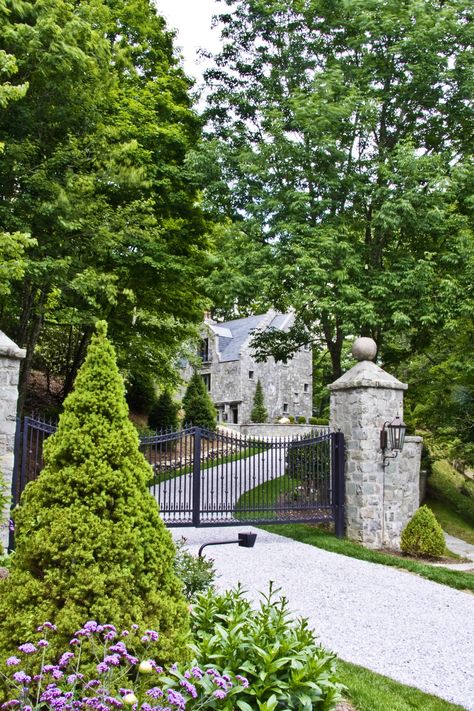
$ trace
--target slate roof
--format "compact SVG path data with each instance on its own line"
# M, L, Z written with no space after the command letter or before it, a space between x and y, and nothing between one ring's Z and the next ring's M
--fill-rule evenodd
M208 324L216 336L217 344L217 349L220 354L220 362L239 361L241 349L251 334L253 330L257 328L267 314L259 314L261 315L252 316L222 323ZM274 328L280 330L288 319L288 314L276 314L266 330ZM232 335L229 338L227 334Z

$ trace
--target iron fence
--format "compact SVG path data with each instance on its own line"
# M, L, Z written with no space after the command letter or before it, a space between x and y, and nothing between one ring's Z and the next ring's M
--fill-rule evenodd
M169 526L209 526L254 523L314 522L319 521L334 522L336 533L342 536L344 523L344 441L342 433L331 433L328 428L318 427L308 434L295 437L254 437L220 430L216 432L191 426L175 431L163 431L140 438L140 448L151 467L150 490L159 505L162 517ZM56 423L38 418L27 417L18 423L15 452L15 473L13 483L13 502L17 503L26 484L38 476L43 466L43 442L56 428Z

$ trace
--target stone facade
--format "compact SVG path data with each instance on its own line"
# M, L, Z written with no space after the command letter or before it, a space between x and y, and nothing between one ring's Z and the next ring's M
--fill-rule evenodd
M201 347L202 361L199 371L208 385L209 392L217 410L219 423L239 424L249 422L257 381L261 381L269 422L288 415L310 417L312 413L312 353L310 349L298 351L286 364L278 363L272 358L260 363L256 361L250 343L255 330L261 331L271 327L284 330L292 324L293 314L279 314L270 309L266 314L222 323L206 319L202 331L203 343ZM183 371L183 378L188 381L193 371L188 364Z
M344 432L346 451L346 498L345 503L346 535L370 548L386 547L398 550L401 532L420 504L419 477L422 441L420 437L407 437L403 450L384 467L379 435L384 424L392 421L398 415L403 418L403 392L408 387L369 360L362 360L329 387L331 392L330 417L330 428Z
M18 394L18 384L20 364L20 360L25 357L26 351L17 347L15 343L0 331L0 470L7 492L11 493L12 483L15 433L16 429L16 413ZM8 516L9 508L1 513L0 536L1 548L6 549L8 545L9 532L8 527Z

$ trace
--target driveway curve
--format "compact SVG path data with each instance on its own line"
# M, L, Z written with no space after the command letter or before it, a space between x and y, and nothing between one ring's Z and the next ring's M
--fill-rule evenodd
M218 574L217 587L223 590L242 582L250 599L257 600L259 591L266 591L270 580L274 581L288 599L292 610L297 614L308 618L323 645L345 659L474 711L474 595L437 584L404 571L335 554L280 536L246 526L226 528L175 528L171 530L176 539L184 536L191 551L196 552L201 544L213 541L236 539L239 531L253 530L258 534L255 548L247 549L232 545L206 548L206 554L214 559Z

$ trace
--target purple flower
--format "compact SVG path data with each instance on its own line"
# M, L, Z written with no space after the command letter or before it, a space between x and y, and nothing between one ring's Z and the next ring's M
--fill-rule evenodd
M202 678L203 674L203 671L198 667L193 667L191 670L192 675L196 678L198 679Z
M84 685L84 689L86 690L89 689L94 688L101 685L99 684L102 683L98 680L91 680Z
M53 679L58 680L62 678L64 674L63 671L57 668L54 668L51 673Z
M10 656L6 661L6 665L9 666L16 666L21 663L19 658L15 656Z
M37 650L35 646L33 644L29 643L24 643L18 647L19 651L20 651L26 654L32 654L36 652Z
M182 680L181 679L180 684L192 698L197 698L197 694L196 687L192 684L186 680Z
M80 640L79 640L76 638L72 638L69 643L72 646L80 644Z
M236 675L236 680L238 680L243 687L243 688L247 688L249 686L249 682L248 679L240 675Z
M214 697L218 698L219 699L224 699L226 696L226 692L220 688L213 693Z
M58 663L58 667L66 667L71 659L75 656L73 652L65 652L61 657Z
M109 671L109 667L107 663L104 661L103 661L99 663L96 668L98 673L100 674L105 673Z
M127 653L127 648L124 642L120 641L119 641L113 645L110 646L109 651L113 653L117 653L122 654Z
M39 648L45 648L49 646L49 642L47 640L43 639L42 639L37 642Z
M7 702L3 703L1 707L0 708L3 709L7 709L12 708L18 705L20 705L20 701L16 699L12 699Z
M175 706L179 709L184 709L186 701L182 695L178 692L172 689L168 689L168 703Z
M31 681L31 677L27 675L24 671L18 671L13 674L13 678L16 682L25 684L29 684Z
M48 621L45 622L37 628L37 631L40 632L44 630L45 629L49 629L54 631L58 628L55 627L57 626L52 623Z
M108 665L117 666L120 664L120 658L119 654L115 653L116 654L108 655L106 656L103 661Z
M157 699L162 697L163 695L163 691L158 687L152 687L145 693L149 696L154 699Z
M139 629L139 625L135 624L132 624L132 630L136 631L137 630Z
M124 637L125 637L129 636L130 632L128 630L124 630L121 632L121 636Z

